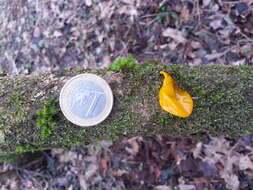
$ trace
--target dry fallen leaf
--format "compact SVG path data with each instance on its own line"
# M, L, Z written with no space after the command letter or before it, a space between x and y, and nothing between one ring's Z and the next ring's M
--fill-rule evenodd
M76 159L77 159L77 153L72 151L64 151L64 153L59 156L59 158L60 162L67 163L67 162L71 162Z
M226 183L226 187L231 190L239 190L239 187L240 183L238 178L239 177L234 174L230 175L228 175L227 173L221 176L224 178L224 179Z
M245 170L249 169L253 170L253 163L249 157L248 155L243 155L245 156L241 156L239 160L239 166L240 170Z
M211 0L203 0L203 7L207 7L211 2Z
M85 2L86 6L90 7L92 4L92 0L85 0Z
M171 190L173 189L169 186L163 185L159 185L155 187L155 190Z
M94 164L90 164L85 173L85 176L84 176L86 180L87 180L95 174L97 173L98 169L98 165L97 165L93 163Z
M109 2L103 2L99 4L100 9L101 13L100 14L100 19L104 19L105 17L110 18L113 13L114 13L115 6L111 1Z
M88 190L88 186L86 182L85 177L82 175L80 175L78 176L81 189L82 190Z
M181 11L180 17L184 23L187 23L189 19L190 15L189 10L187 6L183 6L183 7Z
M189 185L181 184L178 186L179 190L195 190L196 189L194 185Z
M119 177L125 174L128 174L129 172L125 170L117 169L119 170L113 171L115 170L112 171L113 175Z
M162 35L165 37L169 37L180 43L184 43L183 44L187 42L187 39L184 37L186 36L184 32L171 28L167 28L167 29L163 31Z
M138 141L141 140L141 137L134 137L130 139L129 138L128 143L132 146L130 147L132 148L126 147L126 151L133 155L136 155L139 151L139 145Z
M242 59L234 62L232 62L232 65L236 66L243 65L244 65L245 61L245 59Z
M202 143L200 142L198 143L197 144L195 148L194 147L193 154L194 158L199 158L201 155L202 147Z
M100 168L104 171L102 172L106 172L108 169L108 158L101 158L100 163Z
M211 21L209 25L215 30L217 30L217 29L222 27L222 21L224 20L219 19L215 19L217 20L213 20L212 23Z

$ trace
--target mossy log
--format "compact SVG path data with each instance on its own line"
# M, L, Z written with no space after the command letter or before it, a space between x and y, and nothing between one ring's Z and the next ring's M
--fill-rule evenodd
M253 132L253 67L247 66L241 66L237 67L229 66L199 66L195 67L183 66L166 66L143 65L135 69L125 68L121 71L115 72L104 70L65 71L61 73L52 73L36 76L8 76L0 78L0 116L1 142L0 149L3 154L7 154L17 152L33 151L57 147L68 147L74 144L85 143L105 139L115 139L123 137L128 137L140 135L161 135L194 136L201 137L201 134L206 133L215 136L225 135L226 137L236 138L243 134ZM71 123L65 118L60 110L58 100L60 90L68 79L78 74L87 72L98 74L108 81L113 91L114 97L114 106L112 112L106 120L97 126L82 128ZM162 70L166 71L174 77L180 87L188 91L192 96L194 100L194 107L192 115L187 118L180 118L172 115L162 110L159 105L158 95L159 89L162 83L162 78L158 73ZM46 118L44 122L47 122L44 127L38 127L38 122L41 118L40 114L36 114L40 110L51 108L58 111ZM43 129L49 132L45 136Z

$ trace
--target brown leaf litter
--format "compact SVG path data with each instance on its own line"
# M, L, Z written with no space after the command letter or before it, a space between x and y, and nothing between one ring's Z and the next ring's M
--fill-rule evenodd
M45 188L52 189L103 189L107 190L116 189L123 189L136 190L142 189L171 190L175 189L182 190L248 190L253 188L253 135L248 135L243 137L236 142L220 137L206 137L205 142L199 142L190 138L168 137L164 136L152 137L136 137L112 143L105 141L84 147L84 146L77 147L70 150L55 149L50 152L46 152L35 155L36 159L27 161L20 162L16 164L5 164L1 166L1 171L0 178L6 180L1 180L1 189L41 189Z
M153 60L166 64L187 64L191 65L206 64L229 64L233 65L252 64L253 60L252 40L253 34L253 2L249 0L237 1L219 1L205 0L201 1L191 0L121 0L117 1L93 0L42 0L12 0L8 1L0 1L0 74L6 72L12 74L36 74L67 69L71 67L90 68L105 68L113 62L119 56L126 57L130 52L140 61Z

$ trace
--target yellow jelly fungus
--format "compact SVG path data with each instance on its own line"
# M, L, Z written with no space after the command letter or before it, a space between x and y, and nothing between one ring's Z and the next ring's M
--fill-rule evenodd
M161 73L164 77L163 85L160 89L159 96L160 106L166 111L174 115L181 117L187 117L191 115L193 107L193 101L189 93L179 88L173 78L167 73L161 70L160 75Z

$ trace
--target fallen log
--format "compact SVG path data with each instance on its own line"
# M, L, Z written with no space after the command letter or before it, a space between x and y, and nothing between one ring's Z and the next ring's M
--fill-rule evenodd
M226 137L236 138L243 134L252 133L253 129L253 67L247 66L241 66L237 67L229 66L199 66L195 67L183 66L166 66L142 65L137 68L121 68L117 71L99 70L65 71L61 73L49 73L37 76L6 76L0 78L0 149L2 155L6 154L55 148L56 147L68 147L74 144L85 143L105 139L109 139L113 140L124 137L128 137L142 135L161 135L194 136L200 137L203 133L215 136L225 135ZM114 104L112 112L106 120L100 124L94 127L79 127L71 123L65 118L60 110L58 101L60 90L68 79L78 74L87 72L98 74L106 80L110 85L113 91L114 97ZM163 111L159 105L158 95L159 89L162 83L162 78L158 72L162 70L166 71L174 77L180 87L186 90L192 95L194 102L194 107L192 115L187 118L180 118Z

